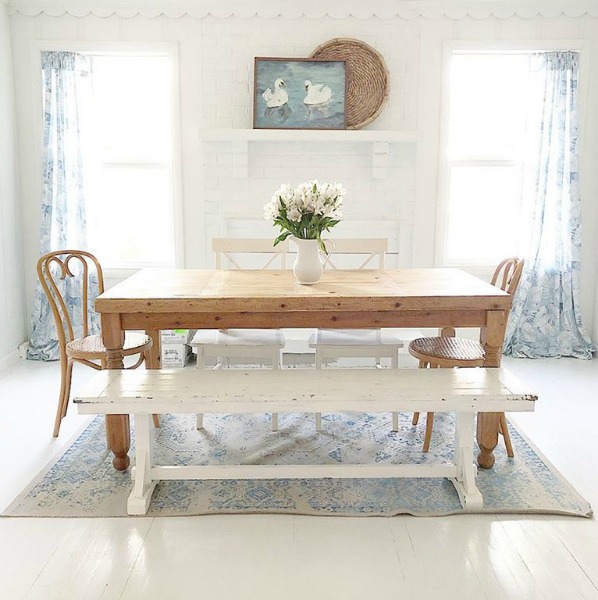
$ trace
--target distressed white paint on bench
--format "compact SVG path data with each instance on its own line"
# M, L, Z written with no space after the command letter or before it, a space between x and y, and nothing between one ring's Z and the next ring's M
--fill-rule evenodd
M319 478L446 477L451 479L466 510L482 507L482 497L475 483L476 467L473 462L474 414L479 412L533 411L536 397L526 386L505 369L480 369L404 370L363 370L199 371L193 370L101 371L84 392L75 399L81 414L135 414L136 464L135 483L127 504L128 514L146 514L157 481L169 479L224 479ZM446 465L407 464L311 465L154 466L152 456L151 415L157 413L198 413L325 412L357 412L428 411L457 413L454 463Z

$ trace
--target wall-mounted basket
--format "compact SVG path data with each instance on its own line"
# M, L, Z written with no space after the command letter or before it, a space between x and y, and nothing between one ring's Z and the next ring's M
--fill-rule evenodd
M358 40L349 38L336 38L317 46L310 58L333 60L347 60L347 94L346 99L347 129L358 129L373 121L382 111L387 100L389 92L389 73L383 58L379 52L370 46Z

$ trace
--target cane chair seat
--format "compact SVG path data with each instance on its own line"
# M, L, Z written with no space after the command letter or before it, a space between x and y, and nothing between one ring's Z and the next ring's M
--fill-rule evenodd
M100 360L106 357L106 348L102 342L101 335L91 335L86 337L77 338L66 344L66 349L67 355L73 358L84 358L94 360ZM138 354L142 348L148 350L151 346L151 339L143 333L126 332L125 339L122 352L123 356L128 356Z
M418 359L427 362L429 362L441 367L445 366L450 367L468 367L483 366L485 358L485 352L483 347L478 341L455 337L427 337L414 340L409 344L409 352Z

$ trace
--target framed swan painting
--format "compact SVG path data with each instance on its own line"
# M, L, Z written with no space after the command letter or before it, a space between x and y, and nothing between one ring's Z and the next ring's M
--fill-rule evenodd
M346 129L346 101L347 87L346 62L341 60L292 59L282 58L261 58L255 58L254 73L254 94L253 127L257 129Z

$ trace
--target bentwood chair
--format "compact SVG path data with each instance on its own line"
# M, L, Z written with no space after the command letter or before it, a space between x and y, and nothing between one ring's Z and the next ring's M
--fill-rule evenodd
M53 436L58 437L62 419L66 416L70 393L73 366L76 362L98 370L106 369L107 353L100 334L90 334L91 322L91 305L96 294L101 294L104 290L103 272L99 262L91 253L78 250L60 250L45 254L38 259L37 272L42 287L47 297L54 319L57 333L61 367L61 383ZM127 332L122 353L124 357L139 355L137 362L129 368L137 368L144 360L152 345L152 339L141 333ZM153 423L157 424L156 416Z
M456 337L454 329L449 327L441 329L439 337L418 338L412 341L408 348L411 355L418 359L420 368L427 368L480 367L484 365L485 357L484 347L477 341ZM497 267L492 278L491 283L512 295L516 292L523 271L524 259L509 258L502 261ZM508 456L513 458L514 454L508 430L506 418L504 413L500 413L499 420L499 430L503 436ZM434 418L434 412L427 413L426 428L423 447L423 452L428 452L430 447ZM417 425L420 413L414 413L412 424Z
M228 366L230 359L242 359L260 363L269 363L273 369L279 369L281 352L285 344L285 337L279 329L228 329L226 330L197 330L190 344L197 356L196 368L204 369L207 357L216 359L216 368ZM219 270L250 268L261 270L274 267L282 269L286 268L287 241L274 246L272 239L238 238L213 238L212 247L215 254L215 266ZM271 414L271 431L278 431L278 414ZM203 428L203 415L197 414L197 429Z
M381 329L318 329L309 339L309 346L315 349L315 368L320 369L325 364L340 358L374 358L376 368L381 368L381 358L389 358L393 369L398 369L398 353L404 344L396 335ZM327 263L327 268L335 269L342 268L354 268L359 270L384 268L384 258L388 248L387 238L372 238L370 239L334 239L334 251ZM398 413L393 413L392 431L398 431ZM321 414L316 412L316 430L321 431Z

